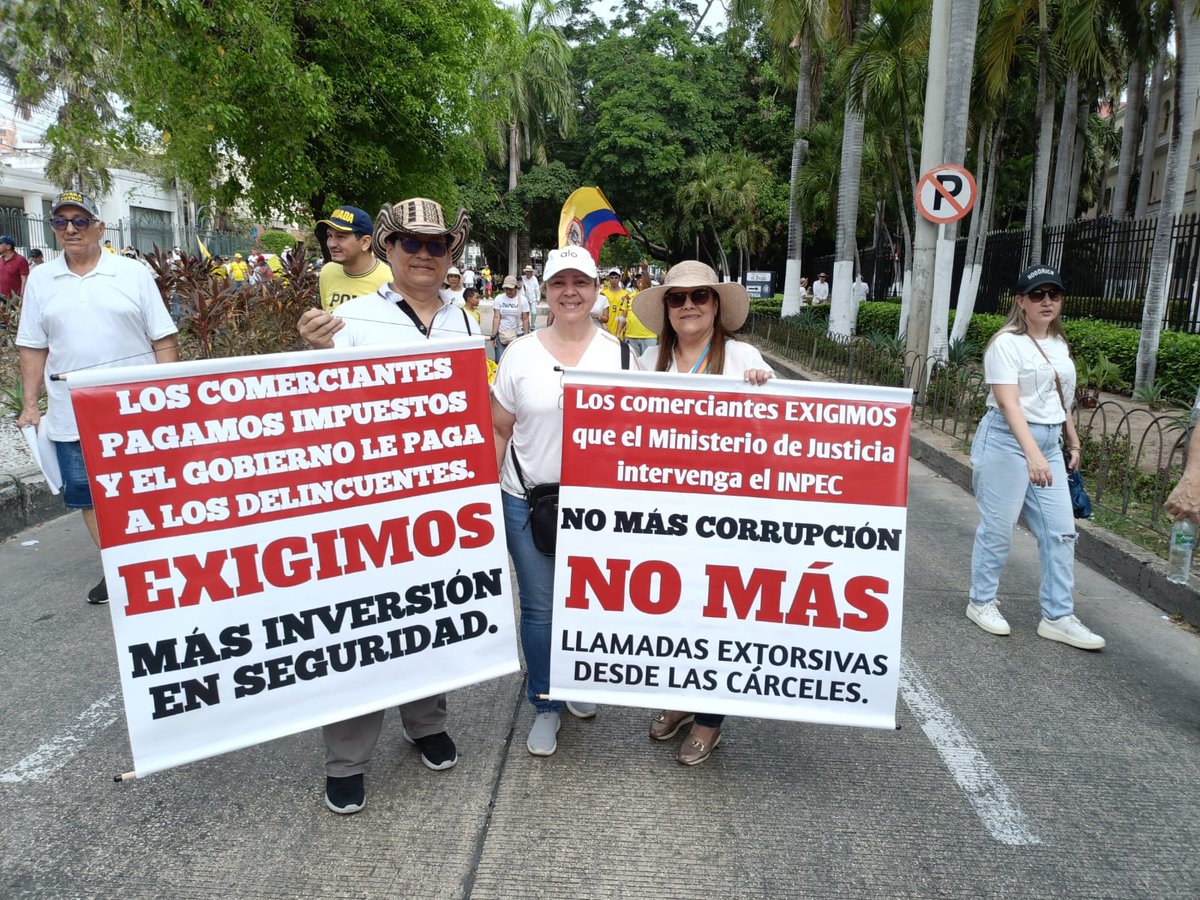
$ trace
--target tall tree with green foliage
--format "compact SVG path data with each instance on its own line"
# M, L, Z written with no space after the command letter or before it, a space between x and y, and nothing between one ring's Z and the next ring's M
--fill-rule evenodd
M575 128L576 96L570 78L570 48L559 27L568 12L566 5L555 0L520 0L519 4L506 10L511 20L495 32L495 41L488 53L492 67L493 89L498 100L496 124L507 152L509 192L517 188L523 159L533 159L542 164L547 162L545 141L550 124L554 122L563 136L569 136ZM519 229L509 231L507 246L507 272L515 275L521 269L518 254Z
M471 89L472 73L501 15L491 0L464 0L451 4L417 0L277 0L269 5L247 0L80 0L68 5L46 0L14 4L7 23L26 52L15 62L21 98L31 102L51 96L58 85L39 76L37 47L65 43L74 49L52 72L59 83L97 76L100 94L121 100L121 125L97 136L94 119L80 117L61 122L47 134L57 153L97 138L112 147L135 148L164 157L204 202L212 200L224 208L241 203L255 213L323 214L336 203L351 202L369 209L414 193L452 201L455 173L481 166L481 154L470 134L483 120L480 98Z

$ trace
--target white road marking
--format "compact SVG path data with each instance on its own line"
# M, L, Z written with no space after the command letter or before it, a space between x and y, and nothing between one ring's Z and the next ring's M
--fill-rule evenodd
M12 766L0 772L0 783L14 783L43 781L72 760L84 747L91 738L114 723L118 717L117 694L112 694L96 701L79 716L76 721Z
M967 732L929 684L920 668L908 653L903 653L899 691L906 705L940 756L956 782L993 838L1006 845L1038 845L1043 842L1031 829L1027 820L1009 789Z

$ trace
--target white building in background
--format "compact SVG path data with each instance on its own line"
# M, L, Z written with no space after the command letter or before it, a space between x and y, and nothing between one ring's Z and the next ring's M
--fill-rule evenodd
M14 128L0 124L0 233L13 235L18 243L17 251L25 255L35 247L43 250L49 259L58 254L57 246L49 221L52 200L63 188L46 180L44 170L48 150L42 146L17 144ZM176 244L184 228L190 226L185 198L176 190L166 188L151 175L116 168L111 171L112 186L107 195L94 197L107 227L107 237L118 251L129 244L149 253L156 242L160 247Z
M1149 192L1146 210L1146 217L1157 216L1161 203L1169 138L1174 114L1173 80L1169 78L1164 82L1151 158L1147 161L1142 158L1142 135L1138 134L1137 155L1134 166L1140 178L1149 178ZM1196 192L1200 163L1200 126L1193 133L1190 153L1191 161L1186 179L1182 214L1200 213L1200 198ZM1105 172L1099 197L1102 203L1087 212L1084 217L1091 218L1110 214L1120 159L1114 156ZM1126 105L1122 102L1116 110L1102 109L1101 116L1113 115L1113 128L1119 139L1125 126ZM1136 189L1131 185L1126 217L1133 218ZM1200 113L1200 98L1197 98L1197 112Z

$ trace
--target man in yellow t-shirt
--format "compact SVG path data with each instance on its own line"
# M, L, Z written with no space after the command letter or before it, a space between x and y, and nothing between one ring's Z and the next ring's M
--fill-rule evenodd
M640 357L646 350L657 343L657 335L645 326L636 315L632 307L632 300L641 291L636 287L631 287L628 292L631 299L631 305L627 314L623 333L619 333L617 337L625 339L630 346L634 354ZM636 284L641 283L644 277L644 282L649 285L648 265L647 261L641 261L641 276Z
M369 214L357 207L341 206L332 212L329 218L318 222L315 230L325 261L319 275L319 292L322 308L327 312L331 312L344 302L355 297L374 293L391 280L391 270L372 251L373 222Z
M236 285L241 285L247 282L249 275L249 268L241 253L235 253L232 261L229 266L230 277Z
M621 284L621 272L619 268L614 267L608 271L606 284L600 289L600 293L607 302L606 312L598 317L603 327L616 336L620 336L620 331L624 326L631 307L632 298L629 293Z

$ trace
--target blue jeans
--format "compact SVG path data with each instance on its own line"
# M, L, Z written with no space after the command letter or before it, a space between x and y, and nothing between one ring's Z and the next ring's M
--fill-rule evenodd
M972 444L973 487L981 520L975 535L972 557L970 601L980 605L996 599L1000 576L1010 552L1012 532L1023 509L1028 527L1037 538L1041 575L1039 599L1044 617L1055 620L1073 612L1073 570L1076 533L1061 445L1062 426L1030 424L1032 435L1048 462L1054 483L1046 488L1030 483L1026 458L1001 412L990 408L981 421Z
M516 570L519 594L521 644L528 672L527 697L539 713L560 710L564 704L560 701L537 699L537 695L548 693L552 631L553 586L555 559L542 554L534 547L529 519L529 506L524 499L502 492L502 498L507 546Z

